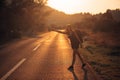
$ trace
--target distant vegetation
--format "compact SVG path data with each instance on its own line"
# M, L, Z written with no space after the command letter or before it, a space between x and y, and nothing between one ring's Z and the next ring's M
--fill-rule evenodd
M75 25L81 29L82 29L92 37L94 41L100 45L102 45L108 47L108 46L111 47L117 47L115 46L119 47L120 45L120 41L119 43L120 39L120 36L119 38L120 32L120 10L118 9L114 10L107 10L105 13L101 14L91 15L89 14L84 17L85 18L81 20L83 21L73 24Z

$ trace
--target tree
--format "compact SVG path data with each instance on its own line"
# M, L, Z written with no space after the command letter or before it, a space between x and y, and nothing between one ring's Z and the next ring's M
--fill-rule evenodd
M43 25L43 23L42 23L45 16L42 16L47 13L44 11L43 10L44 4L45 4L47 0L39 0L36 2L33 0L1 0L0 3L0 27L1 25L0 30L0 37L2 38L1 40L3 41L11 39L18 37L19 37L24 34L28 32L31 33L33 32L31 31L36 29L37 31L37 26L35 29L36 24L39 25ZM38 20L40 21L37 21Z

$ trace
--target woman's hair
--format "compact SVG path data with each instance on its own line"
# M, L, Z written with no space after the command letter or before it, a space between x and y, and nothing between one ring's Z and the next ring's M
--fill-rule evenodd
M67 32L71 32L72 30L72 28L70 24L67 24L66 29Z

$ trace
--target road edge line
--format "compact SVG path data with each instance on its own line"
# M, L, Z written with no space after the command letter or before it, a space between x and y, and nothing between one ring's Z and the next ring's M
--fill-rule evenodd
M22 65L22 63L26 61L26 58L24 58L20 61L18 62L20 63L18 63L10 70L1 78L0 79L1 80L6 80L17 68Z

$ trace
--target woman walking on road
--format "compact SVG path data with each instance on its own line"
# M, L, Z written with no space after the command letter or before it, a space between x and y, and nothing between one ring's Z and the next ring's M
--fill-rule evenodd
M78 29L72 30L72 29L71 25L67 25L66 29L66 33L67 33L69 39L70 39L72 50L73 48L73 58L71 66L67 69L69 70L73 70L76 58L76 56L77 54L82 63L82 69L85 65L85 64L81 56L78 51L79 45L82 47L83 40L82 37L81 33Z
M85 65L85 64L81 56L78 51L79 45L82 47L83 40L82 37L81 33L78 29L72 30L72 28L70 24L68 24L66 28L66 32L56 31L62 33L67 34L69 39L70 39L71 45L72 50L73 48L73 58L71 66L67 69L69 70L73 70L74 69L75 59L76 61L76 56L77 54L82 63L82 69Z

